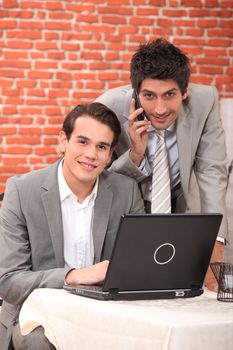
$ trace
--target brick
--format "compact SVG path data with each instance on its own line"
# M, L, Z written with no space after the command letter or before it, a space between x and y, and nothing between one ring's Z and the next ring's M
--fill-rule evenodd
M0 87L12 87L13 83L14 82L10 81L4 79L0 79ZM1 75L1 70L0 73Z
M20 134L25 135L41 135L41 129L37 127L28 127L30 128L26 127L28 128L24 127L20 127L19 132Z
M39 61L35 62L35 67L36 71L38 69L57 69L58 67L58 63L54 61L50 61L46 60L48 61Z
M60 129L63 123L64 118L63 116L61 117L53 117L55 116L47 118L47 124L50 125L59 125L59 127ZM54 134L57 135L57 133ZM65 114L64 115L65 117Z
M51 59L59 60L63 60L65 59L65 55L64 52L50 52L52 51L48 52L48 58Z
M223 58L219 57L215 56L217 57L196 57L196 59L195 60L198 65L208 64L226 66L230 65L230 59L228 58Z
M58 135L59 132L61 128L59 126L59 128L54 126L52 127L44 127L43 132L44 135Z
M56 161L60 159L60 156L55 156L51 157L50 155L50 157L46 157L46 161L48 164L52 164L56 162Z
M51 84L51 88L67 89L72 89L72 86L73 88L72 82L68 81L52 81Z
M28 145L38 145L42 142L41 141L40 137L30 136L19 136L15 137L7 137L6 140L8 145L12 144L16 144L21 145L19 144Z
M8 97L6 98L5 99L5 103L11 105L18 105L22 104L23 100L21 98L15 97Z
M17 108L14 106L3 106L2 111L3 114L8 114L6 115L12 114L16 114L17 112Z
M35 8L39 9L43 8L43 2L42 0L40 1L26 1L22 2L21 7L24 8L31 8L35 9Z
M202 66L199 68L200 72L200 73L205 74L221 74L223 73L223 69L222 67L208 66Z
M17 174L21 174L29 172L30 168L27 166L23 166L15 165L16 164L12 165L2 166L0 168L0 172L2 173Z
M48 33L44 33L44 38L46 41L49 40L47 41L52 40L59 40L59 35L58 33L50 32L46 32Z
M44 138L43 142L45 146L46 145L58 145L58 141L57 138L51 138L53 137L49 138Z
M62 10L64 8L62 2L60 1L46 1L45 4L45 8L49 10Z
M18 89L2 88L2 95L5 96L19 96L20 94L20 93L19 89Z
M35 152L36 155L44 155L53 154L57 154L57 152L56 148L52 147L48 147L48 146L46 147L36 147Z
M190 80L190 82L207 85L211 85L212 83L212 78L210 77L205 76L201 75L202 76L195 75L195 76L193 75Z
M130 18L129 22L134 25L145 25L149 26L153 25L153 21L155 21L151 18L139 17L133 17L131 18Z
M209 39L208 41L208 45L212 46L223 47L230 47L231 45L231 40L229 39L230 40L226 39L222 39L218 38L216 39Z
M87 69L87 67L86 63L82 62L81 63L77 62L78 63L62 63L62 69L69 70L78 70Z
M24 10L22 11L16 10L18 11L14 10L11 10L9 14L9 17L16 18L29 19L33 18L34 14L33 11Z
M35 44L35 48L38 50L51 50L58 49L58 47L57 43L51 42L49 42L45 41L47 42L43 42L37 43Z
M55 90L50 90L48 94L49 97L51 98L55 98L60 97L65 98L69 97L69 92L66 90L62 90L59 89Z
M20 114L25 115L30 114L28 115L32 115L36 114L34 115L42 114L42 109L40 108L32 107L28 108L30 107L21 107L19 108Z
M57 105L56 100L54 99L46 99L48 98L40 99L36 99L30 98L32 99L27 98L29 99L25 99L27 104L30 105L45 105L43 106L50 105Z
M5 30L10 29L17 28L17 22L13 20L1 20L0 23L0 29L4 29Z
M7 33L7 38L9 39L13 38L28 39L41 39L42 34L38 31L20 30L21 31L16 30L15 31L11 31Z
M32 150L32 148L27 146L16 146L18 147L12 146L10 146L6 148L6 152L9 154L19 154L17 155L31 154Z
M182 6L193 7L200 7L201 9L202 5L202 0L182 0L181 3Z
M11 124L15 124L28 125L32 124L33 119L30 117L20 117L17 116L13 117L8 117L8 122Z
M74 15L70 13L60 12L51 12L48 14L48 18L50 19L54 19L59 20L57 19L68 20L72 20L73 16Z
M208 8L208 7L212 8L210 7L218 7L219 5L219 0L205 0L204 6Z
M17 127L11 127L9 126L5 127L1 126L0 131L0 135L9 135L16 134L17 129L15 128Z
M229 1L225 0L227 1L222 0L221 3L221 7L224 8L228 8L232 9L232 0L227 0Z
M16 88L30 88L35 86L36 84L35 80L19 80L21 81L17 81L16 84Z
M15 49L22 49L20 50L25 49L25 50L27 49L31 49L32 47L32 42L28 41L18 40L12 40L8 41L8 48Z
M37 70L39 71L33 70L35 71L30 71L28 74L28 78L33 79L51 79L53 75L53 73L45 71L41 71Z
M233 29L209 29L208 32L208 36L211 37L226 37L233 38Z
M45 29L54 30L62 31L65 30L71 30L72 28L71 23L67 23L63 21L61 22L62 21L56 22L52 22L53 21L49 22L46 22L44 25Z
M49 108L45 108L45 114L49 116L55 116L62 115L62 113L61 108L57 107L47 107Z
M80 13L85 11L90 13L94 11L95 8L94 5L90 4L87 4L85 1L85 4L80 4L82 3L78 4L71 4L67 2L66 1L65 6L68 11ZM101 4L101 1L100 2Z
M2 0L2 7L5 8L17 8L18 6L18 1L16 0Z
M30 68L31 64L29 61L25 61L17 60L16 61L12 60L1 60L0 63L0 67L4 67L9 68L11 67L16 68L20 68L25 69Z
M23 29L27 29L32 30L32 29L36 30L35 29L39 30L43 29L43 25L41 21L20 21L19 24L19 28Z
M14 52L5 50L3 53L3 58L7 60L25 59L29 57L28 56L27 52L23 51L22 52L18 51L17 52L13 51Z
M4 163L5 165L20 164L26 164L28 159L25 157L19 157L15 158L14 156L12 157L4 157Z
M71 73L57 72L55 76L57 78L55 79L66 80L72 80L73 76Z

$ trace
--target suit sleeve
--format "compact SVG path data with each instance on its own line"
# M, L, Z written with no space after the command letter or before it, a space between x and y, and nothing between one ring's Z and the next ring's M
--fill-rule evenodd
M121 125L121 133L120 138L115 150L115 158L111 165L110 170L114 171L121 174L132 177L138 182L140 182L150 175L151 169L147 158L145 158L145 171L141 171L132 161L129 154L130 148L130 142L128 134L127 120L129 113L131 99L131 95L129 93L129 87L120 87L122 88L113 89L106 92L97 98L96 101L102 103L114 111L117 116L119 121Z
M36 288L62 288L64 279L68 269L62 268L57 268L52 256L48 258L48 253L52 251L52 247L48 247L47 251L41 252L38 248L38 257L41 253L41 260L50 261L50 268L38 270L34 263L33 266L29 231L28 233L26 219L21 208L21 200L18 191L15 179L10 179L7 184L4 199L1 210L0 223L1 223L0 230L0 296L7 302L16 305L21 305L30 293Z
M200 194L201 212L219 212L224 215L219 232L220 237L226 238L227 234L227 226L226 205L225 201L227 184L227 159L225 141L225 136L221 121L219 114L218 103L218 97L217 90L212 86L212 105L204 125L196 153L194 170L196 175Z

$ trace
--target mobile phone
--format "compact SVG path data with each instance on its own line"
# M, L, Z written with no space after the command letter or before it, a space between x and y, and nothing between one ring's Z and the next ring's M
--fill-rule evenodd
M141 102L140 101L139 96L136 90L137 89L134 89L133 94L133 96L132 96L135 100L135 107L136 109L141 108L142 108ZM144 112L143 112L137 116L137 120L141 121L146 119L147 118Z

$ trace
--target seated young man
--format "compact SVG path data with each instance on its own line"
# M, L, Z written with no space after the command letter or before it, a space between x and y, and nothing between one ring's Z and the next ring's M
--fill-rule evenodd
M63 156L59 161L45 169L14 177L8 180L1 210L0 257L0 294L4 300L0 316L0 336L1 350L13 349L18 350L36 349L40 350L53 349L53 345L45 338L42 327L37 328L27 336L21 336L18 318L20 309L27 296L36 288L62 288L64 283L71 284L100 284L104 281L108 263L119 224L121 215L128 213L144 212L144 205L136 181L126 176L104 170L110 160L121 131L119 122L115 114L110 109L99 103L94 103L89 105L79 105L70 112L65 119L59 137L59 145Z

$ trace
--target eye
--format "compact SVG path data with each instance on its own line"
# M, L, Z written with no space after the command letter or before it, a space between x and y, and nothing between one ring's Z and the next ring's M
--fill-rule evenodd
M98 147L98 148L100 151L104 151L108 149L109 147L108 146L103 144L99 144Z
M166 93L165 96L165 97L170 98L174 97L175 95L176 97L176 93L174 91L170 91Z
M145 99L150 100L155 96L153 94L148 92L149 93L144 93L143 96Z
M78 139L78 144L82 145L86 145L87 143L88 142L84 139Z

